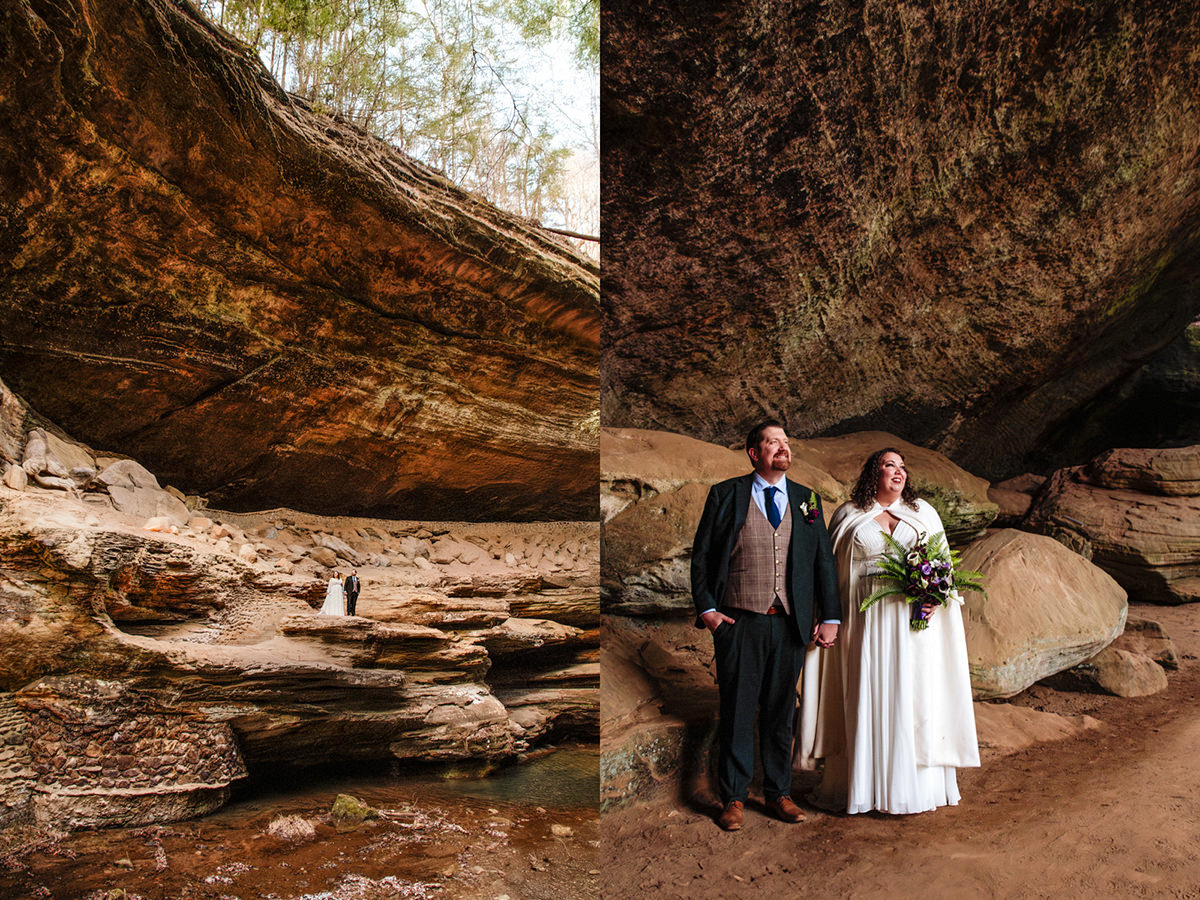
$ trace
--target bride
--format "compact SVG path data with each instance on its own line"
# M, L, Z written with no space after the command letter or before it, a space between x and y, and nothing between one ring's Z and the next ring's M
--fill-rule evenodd
M324 603L319 611L318 615L335 615L342 616L346 615L346 608L344 596L343 583L339 573L334 572L328 583Z
M877 587L873 572L886 547L884 531L908 549L916 544L922 531L928 538L944 530L936 510L913 493L901 453L889 447L868 457L850 499L835 512L830 528L845 616L838 644L822 651L811 645L804 669L800 729L796 752L798 768L815 769L818 759L824 758L823 778L812 799L818 806L858 813L874 810L896 814L918 813L960 801L955 768L979 766L979 759L960 600L945 607L928 604L928 627L921 631L910 630L910 607L902 596L889 596L860 612L860 603Z

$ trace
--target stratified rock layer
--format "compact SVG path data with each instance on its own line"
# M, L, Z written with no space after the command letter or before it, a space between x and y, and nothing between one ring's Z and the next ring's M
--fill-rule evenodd
M1171 604L1200 601L1200 445L1164 450L1113 450L1098 457L1087 466L1056 471L1040 492L1026 520L1026 527L1052 536L1082 552L1115 578L1135 601Z
M554 739L596 740L599 731L598 524L593 522L453 524L331 518L281 509L249 514L186 510L182 526L165 515L144 520L140 515L180 501L133 461L102 457L48 429L27 427L36 417L0 384L0 436L27 434L0 443L0 469L40 476L18 487L0 484L0 827L28 821L83 826L160 822L202 814L227 802L233 781L286 767L378 760L488 764ZM317 615L333 567L358 570L363 586L355 615ZM66 469L92 472L81 486L51 473ZM134 503L114 486L125 483L136 486Z
M10 386L55 422L89 444L134 456L162 479L234 510L294 506L317 512L447 520L590 519L595 515L597 368L599 339L598 268L550 235L459 190L436 173L340 121L314 114L276 86L250 52L173 0L14 0L0 11L0 291L0 370Z
M995 479L1044 465L1060 447L1059 466L1120 443L1129 419L1108 416L1105 431L1088 433L1086 448L1069 445L1057 427L1172 343L1200 313L1200 181L1196 177L1200 24L1193 2L1011 5L1007 2L858 5L766 1L698 13L687 4L604 3L603 204L605 338L603 420L606 425L664 429L727 445L765 413L782 418L796 436L881 428L940 451L971 471Z

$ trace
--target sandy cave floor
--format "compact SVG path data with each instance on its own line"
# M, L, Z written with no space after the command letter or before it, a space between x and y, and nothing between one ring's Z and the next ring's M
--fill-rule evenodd
M1036 686L1012 701L1065 715L1091 714L1104 727L1064 741L1042 743L1010 756L984 752L981 768L960 771L961 805L909 817L829 815L802 801L816 777L798 777L793 793L807 812L807 822L791 825L766 818L753 793L742 832L724 833L714 824L715 799L671 799L652 805L634 805L606 814L601 821L601 896L608 898L794 897L835 898L978 898L1163 897L1200 900L1200 607L1138 607L1131 611L1162 623L1182 658L1180 671L1170 673L1167 691L1139 699L1061 692Z

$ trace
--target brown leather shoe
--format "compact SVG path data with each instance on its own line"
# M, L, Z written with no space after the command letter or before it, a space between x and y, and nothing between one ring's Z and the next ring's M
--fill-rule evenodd
M782 821L790 823L797 823L805 820L805 815L789 796L786 795L766 802L766 808L769 814Z
M743 812L744 804L740 801L731 801L726 803L717 821L720 827L727 831L736 831L742 828L744 816Z

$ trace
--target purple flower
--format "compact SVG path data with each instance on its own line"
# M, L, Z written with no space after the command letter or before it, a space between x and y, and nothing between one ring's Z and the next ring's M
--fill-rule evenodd
M922 575L927 576L931 574L932 570L931 563L925 562L918 568Z

